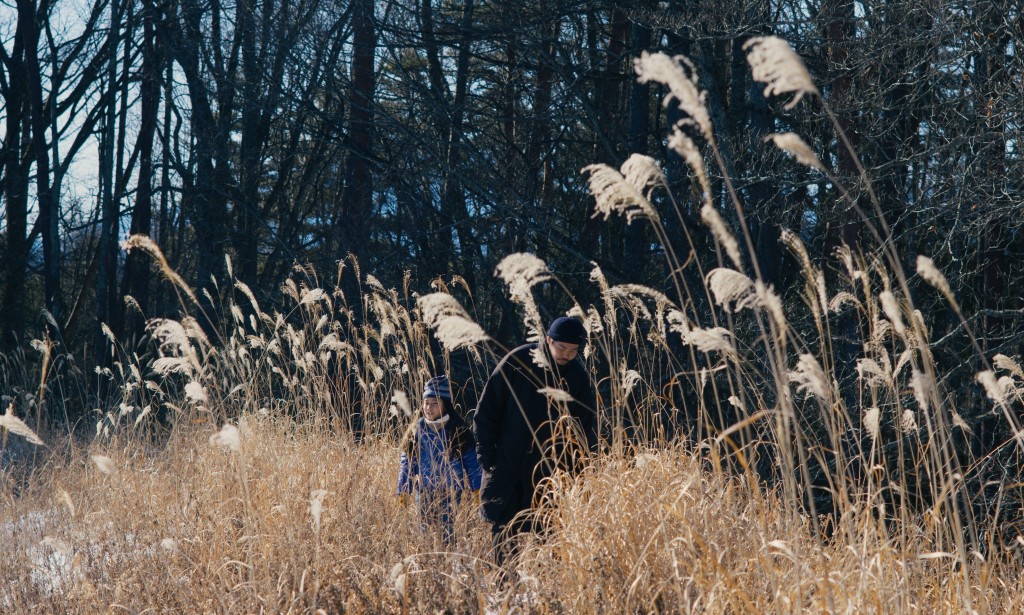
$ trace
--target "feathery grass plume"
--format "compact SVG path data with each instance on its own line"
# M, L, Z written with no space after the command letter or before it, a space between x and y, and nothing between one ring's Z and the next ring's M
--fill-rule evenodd
M377 318L381 339L398 334L395 325L397 318L393 318L393 310L386 300L378 294L375 293L369 297L368 302L370 308Z
M788 377L797 385L797 391L808 393L822 401L830 402L830 395L828 381L820 364L814 356L808 353L800 354L796 368L788 373Z
M591 281L596 283L600 290L605 309L604 318L609 330L614 331L617 329L617 315L613 297L610 291L610 287L602 269L595 263L591 263L594 265L589 277Z
M170 538L165 538L160 541L160 547L169 552L173 553L177 552L179 548L177 543L174 539Z
M870 407L865 413L863 419L863 425L866 428L872 439L877 439L880 434L880 409L877 407Z
M914 412L909 409L905 409L900 418L900 428L903 433L908 434L915 432L918 428L918 426Z
M892 378L896 379L904 367L911 364L911 360L913 357L913 348L906 348L901 354L892 370ZM882 354L881 356L887 359L887 354Z
M926 374L912 367L910 383L917 405L923 413L928 411L929 407L928 397L928 393L931 384Z
M377 290L381 292L386 292L386 290L382 283L374 276L371 274L367 274L365 280L366 278L366 284L372 289Z
M764 91L765 97L790 93L795 93L793 99L784 106L786 110L792 109L807 94L820 95L804 64L786 41L774 36L750 38L742 47L747 53L747 60L751 67L753 80L768 84Z
M25 423L14 415L14 405L13 400L9 405L4 415L0 416L0 427L9 432L24 438L29 442L37 446L44 445L43 440Z
M127 253L134 249L138 249L148 254L157 261L161 273L176 287L184 292L197 307L200 304L192 290L185 282L170 266L158 245L148 236L136 234L131 236L120 245Z
M793 255L797 257L801 264L801 266L806 272L814 269L812 262L804 244L797 234L788 229L783 228L780 234L780 241Z
M329 303L329 296L322 288L309 289L303 288L300 292L300 297L298 303L301 306L308 306L319 301L325 301Z
M169 350L176 356L187 356L194 353L185 328L181 322L168 319L152 319L147 324L147 328L150 334L158 343L161 352Z
M627 397L631 394L633 390L643 379L638 371L631 369L625 369L625 364L623 364L620 369L620 373L622 374L622 380L623 396Z
M196 404L206 404L209 402L209 398L205 388L199 382L192 380L185 384L185 395L186 399Z
M566 312L566 316L574 317L580 320L583 325L588 337L592 339L604 330L600 315L592 305L586 312L580 305L575 305Z
M531 342L539 342L543 340L545 329L541 320L540 313L530 289L536 284L551 279L551 275L544 261L531 253L514 253L505 257L497 266L494 274L504 281L509 290L511 299L523 307L524 311L524 320L529 334L527 339Z
M90 456L91 461L95 464L98 470L105 475L112 475L116 474L117 470L115 463L110 457L104 455L96 454Z
M329 493L323 489L316 489L311 492L309 502L309 511L311 515L311 523L314 535L319 535L321 527L321 517L323 509L323 500Z
M992 370L984 370L977 373L975 379L984 389L988 398L994 402L1001 405L1005 404L1006 400L1006 391Z
M543 260L530 253L514 253L505 257L496 267L495 274L514 292L513 299L521 301L523 292L529 296L529 289L536 284L551 279L551 274Z
M674 151L686 162L697 179L702 191L702 199L706 203L710 200L711 188L707 175L704 159L693 139L683 131L681 127L677 125L673 129L668 139L668 147Z
M847 305L852 305L858 308L862 307L860 301L852 294L846 291L841 291L832 298L828 305L828 310L833 313L839 313Z
M626 182L633 186L649 199L655 187L666 185L666 177L654 157L635 153L629 156L625 162L621 165L620 170Z
M937 267L932 259L923 255L918 255L916 262L916 269L921 278L941 292L950 302L956 304L950 287L945 277Z
M114 347L118 342L113 332L106 323L100 323L102 333Z
M724 268L716 268L709 272L706 277L707 286L712 292L715 298L716 304L723 308L726 312L739 311L748 307L756 307L760 304L754 289L754 282L745 275L732 269ZM735 303L735 307L729 308L731 303Z
M551 401L559 403L568 403L574 400L573 396L567 392L561 389L550 387L542 387L536 391L546 396Z
M899 335L904 335L906 331L906 327L898 304L894 295L890 291L886 290L879 293L879 300L884 312Z
M141 424L145 417L152 413L152 405L147 404L142 410L136 418L134 422L134 426L137 427Z
M721 327L715 327L710 329L698 328L691 329L682 335L682 339L683 343L693 346L702 352L708 353L713 352L722 352L729 355L735 355L735 350L730 339L732 332L725 328Z
M64 506L67 510L70 516L74 518L76 514L76 508L70 495L66 490L61 488L62 489L58 489L57 498Z
M224 448L232 452L236 452L240 450L241 446L241 441L239 429L234 425L227 423L218 432L211 435L208 440L210 445Z
M996 354L992 360L993 366L997 369L1009 372L1019 379L1024 380L1024 370L1015 360L1008 356L1003 354Z
M754 292L757 302L757 306L765 308L767 312L775 322L778 327L782 328L786 327L787 321L781 298L774 291L773 287L765 284L760 280L754 281Z
M679 55L673 57L663 53L651 53L643 51L640 57L634 60L634 69L638 76L639 83L657 82L669 87L669 92L663 100L663 106L667 108L673 97L677 100L679 109L691 119L682 121L696 125L706 139L712 139L712 126L710 116L705 105L706 93L699 90L696 70L689 58Z
M345 352L349 352L353 350L352 346L348 343L340 340L335 332L332 332L322 338L318 346L318 350L330 350L338 353Z
M664 293L643 285L635 284L621 284L610 287L608 290L614 297L622 297L635 295L650 298L658 304L671 304L672 302Z
M234 284L234 287L244 294L248 299L255 313L259 315L261 319L268 318L261 310L258 302L254 294L249 286L243 282L236 280Z
M877 317L873 321L870 330L870 338L864 347L872 349L879 349L883 348L886 341L893 332L893 327L890 321Z
M583 168L581 172L589 174L589 189L595 200L595 211L592 217L602 216L606 220L613 214L617 213L626 217L627 224L631 224L638 216L656 221L660 219L649 200L640 188L634 185L620 172L605 164L592 164Z
M405 417L411 417L413 413L411 405L407 394L403 391L394 391L392 397L392 401Z
M771 141L777 148L786 152L793 156L799 163L816 169L822 172L827 171L817 156L800 136L791 132L785 133L774 133L765 137L764 141Z
M868 358L862 358L857 360L856 370L858 374L858 379L868 385L889 384L889 374L874 359Z
M448 350L474 346L490 339L480 326L471 319L468 314L457 300L449 294L442 292L436 292L417 297L417 305L425 323L434 330L435 336L442 344Z
M47 547L62 555L69 555L71 551L70 547L65 543L59 539L49 536L45 536L40 542L41 546Z
M135 312L136 314L143 315L143 311L140 305L136 299L130 295L124 295L123 299L126 309Z
M743 269L742 259L741 259L738 242L729 230L725 222L717 211L710 203L706 203L702 208L700 214L703 221L711 230L716 239L724 248L737 269Z
M965 432L969 434L973 434L973 429L966 422L961 415L954 411L950 414L952 414L952 419L953 425L959 428Z
M153 373L158 375L164 377L174 374L193 375L194 369L188 358L178 357L161 357L153 361L150 367Z
M469 319L456 316L450 316L440 321L434 329L434 335L444 348L448 350L457 350L461 348L471 348L490 339L479 324Z
M861 278L862 272L855 266L853 252L849 245L843 244L835 249L835 255L844 266L847 274L851 281L855 281Z
M670 331L678 333L684 337L694 329L682 311L675 309L670 309L665 316L666 322Z

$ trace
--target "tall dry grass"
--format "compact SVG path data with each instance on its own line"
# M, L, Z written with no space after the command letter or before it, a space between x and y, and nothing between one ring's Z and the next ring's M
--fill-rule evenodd
M210 316L149 239L132 237L125 247L148 251L181 301L181 319L150 319L144 343L128 349L110 335L114 365L100 373L114 393L95 414L95 439L87 446L43 433L49 460L23 481L5 473L0 514L0 610L226 612L549 612L1015 612L1021 609L1020 538L1000 525L1000 511L977 506L983 467L1015 458L1016 438L976 460L960 449L972 435L932 353L928 323L915 307L908 279L918 274L960 314L953 291L926 256L907 274L880 215L868 215L850 198L877 243L865 254L842 248L834 257L840 273L830 284L795 232L781 238L801 267L802 288L782 292L763 283L740 200L724 173L725 202L713 199L705 159L724 170L694 68L684 59L646 54L636 62L641 79L665 84L684 117L668 137L701 191L703 229L683 228L685 238L707 232L722 253L682 259L667 230L679 208L656 161L636 155L620 167L587 167L598 214L650 225L665 247L666 289L610 283L598 266L591 273L601 303L582 305L534 254L511 254L496 267L533 340L544 334L534 286L559 287L591 336L584 360L594 376L603 449L578 476L558 472L545 484L541 509L548 531L529 538L510 585L499 585L490 560L488 532L467 500L457 514L458 545L449 548L394 497L398 437L415 417L416 393L433 373L459 371L459 385L481 387L493 362L504 352L472 317L473 293L459 278L423 293L386 288L351 259L340 264L332 282L303 267L284 283L273 308L230 274L209 303L222 311ZM768 83L769 93L821 101L816 88L790 48L776 39L754 39L749 50L755 77ZM1012 357L979 357L978 382L1015 435L1024 372ZM11 360L3 372L19 382L3 434L35 435L29 422L35 390ZM770 141L847 191L800 137L786 133ZM999 485L999 507L1018 507L1019 484ZM354 295L339 282L348 267L362 284ZM869 206L881 213L865 175ZM199 325L209 319L223 324L214 332ZM838 333L857 342L838 348Z

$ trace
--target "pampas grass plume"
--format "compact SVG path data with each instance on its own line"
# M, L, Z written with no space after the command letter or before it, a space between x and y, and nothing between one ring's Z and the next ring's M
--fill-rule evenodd
M872 407L868 409L863 418L863 424L872 438L873 439L877 439L880 434L880 409L877 407Z
M1015 360L1008 356L1003 354L998 354L993 357L992 362L995 368L998 369L1009 372L1019 379L1024 380L1024 370Z
M743 48L747 51L747 59L752 69L752 77L757 81L767 84L763 95L768 96L795 93L794 98L785 105L786 110L791 109L807 94L819 94L804 64L786 41L774 36L752 38L745 43Z
M900 309L895 297L890 291L886 290L879 293L879 299L884 312L892 324L898 334L905 335L906 327Z
M706 281L709 288L712 292L718 305L727 311L731 311L730 304L735 303L735 310L739 311L745 307L749 307L757 303L756 296L752 293L754 286L753 281L744 274L728 268L717 268L708 273Z
M221 447L233 452L239 451L241 447L239 428L229 423L223 426L220 431L210 436L209 441L211 445Z
M552 401L562 403L568 403L574 400L572 395L561 389L550 387L541 387L537 392L545 396Z
M714 352L723 352L729 354L736 354L729 337L733 334L728 329L721 327L715 327L710 329L695 328L682 335L682 339L684 343L696 347L699 351L707 353Z
M790 154L800 163L818 170L824 172L825 168L817 156L800 136L791 132L785 133L776 133L766 136L764 141L772 141L776 147Z
M589 174L589 189L595 200L594 218L601 214L606 221L613 213L625 216L629 225L638 217L645 217L656 221L660 218L645 195L642 187L630 182L624 174L605 164L594 164L583 167L582 172ZM633 180L646 183L648 174L642 177L635 168Z
M13 414L14 405L12 401L9 405L4 415L0 416L0 427L13 434L23 437L29 442L35 445L44 445L43 440L26 424L20 419Z
M178 274L170 266L160 248L150 237L143 235L136 234L131 236L120 245L127 252L137 249L146 253L156 260L162 274L175 286L182 290L196 306L200 304L192 290Z
M788 373L790 379L797 384L797 391L802 391L810 394L822 401L829 401L828 381L820 364L813 355L806 353L800 355L796 368Z
M670 89L662 104L667 107L673 97L678 103L679 109L689 116L705 137L710 139L712 135L712 124L705 103L706 94L699 90L695 67L686 57L680 55L672 56L662 53L650 53L643 51L640 58L634 59L634 68L640 83L656 82L665 85Z
M742 260L740 254L738 242L729 230L725 222L715 208L709 204L705 204L701 210L701 218L704 222L711 230L716 239L724 248L737 269L743 269Z
M994 402L998 404L1005 404L1005 391L993 371L989 370L984 370L976 374L976 381L981 384L985 391L987 396Z
M918 255L916 262L917 273L928 283L937 289L950 300L953 301L953 295L950 287L945 277L937 267L932 259L923 255Z
M206 404L209 400L206 390L201 384L195 381L189 381L185 386L185 395L188 400L196 404Z
M674 126L668 140L668 147L680 155L690 168L696 177L701 187L702 197L706 202L710 198L711 190L703 157L692 138L683 131L680 126Z
M104 455L97 454L90 456L90 458L100 472L106 475L112 475L116 473L116 466L114 462L110 457Z

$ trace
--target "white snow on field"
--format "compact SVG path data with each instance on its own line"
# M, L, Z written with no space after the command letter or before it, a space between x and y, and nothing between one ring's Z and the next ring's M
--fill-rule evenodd
M115 529L113 522L108 521L89 533L89 523L77 523L72 527L82 530L69 535L69 526L64 516L68 513L60 507L44 511L32 511L12 520L0 521L0 558L27 563L28 570L17 571L0 583L0 613L27 611L32 605L20 604L18 596L63 594L80 586L85 579L83 564L95 565L98 560L120 563L141 553L151 555L158 550L167 550L169 546L140 544L133 533L119 536L111 542L90 538L90 534L108 533Z

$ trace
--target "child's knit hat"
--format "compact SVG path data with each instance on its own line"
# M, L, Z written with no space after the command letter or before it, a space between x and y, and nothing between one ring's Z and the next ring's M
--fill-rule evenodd
M441 375L430 379L426 382L423 393L424 399L433 397L445 399L452 401L451 387L447 376Z

